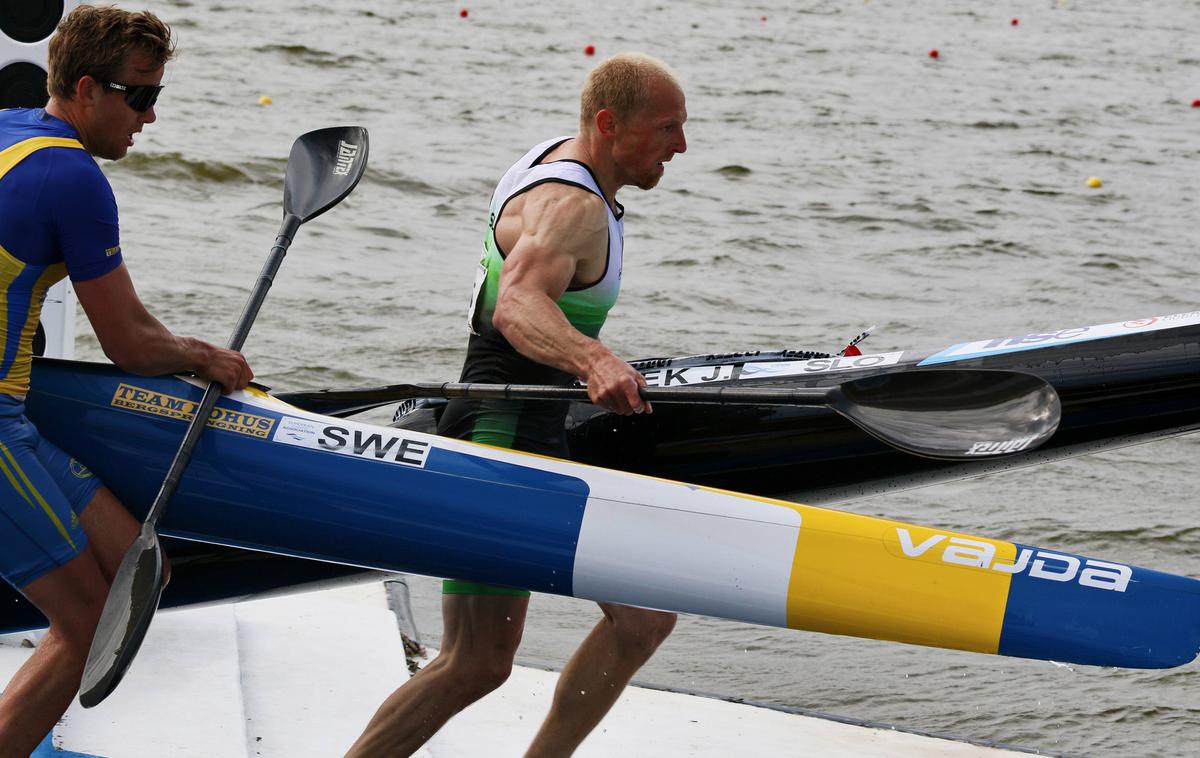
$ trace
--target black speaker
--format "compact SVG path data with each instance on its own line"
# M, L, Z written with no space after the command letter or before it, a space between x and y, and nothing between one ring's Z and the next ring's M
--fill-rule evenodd
M81 0L0 0L0 108L21 107L40 107L48 101L46 63L48 42L62 17L80 4Z

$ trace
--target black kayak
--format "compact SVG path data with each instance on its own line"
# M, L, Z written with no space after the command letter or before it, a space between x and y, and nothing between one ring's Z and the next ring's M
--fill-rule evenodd
M838 356L795 350L759 351L634 360L651 387L824 387L875 375L956 368L1017 370L1039 376L1055 388L1063 411L1057 432L1040 447L976 460L947 461L909 455L883 443L828 408L779 405L737 406L659 404L651 415L619 416L587 403L572 403L565 422L572 459L595 465L726 489L817 504L840 502L951 480L979 476L1187 433L1200 428L1200 311L1091 326L1077 327L959 343L929 354L910 351ZM431 432L444 401L424 400L401 405L395 426Z

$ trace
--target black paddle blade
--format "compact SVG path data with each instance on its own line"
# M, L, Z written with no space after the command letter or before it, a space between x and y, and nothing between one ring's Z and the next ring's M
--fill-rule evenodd
M274 397L304 410L333 417L345 417L410 398L439 397L444 395L432 387L439 388L443 385L397 384L372 388L352 389L327 389L308 391L273 393Z
M311 220L338 203L354 189L364 172L368 156L368 134L366 128L355 126L323 128L304 134L295 141L291 150L285 179L284 208L285 214L296 216L301 223Z
M80 704L89 709L100 703L116 688L140 647L152 616L156 610L162 593L162 550L153 524L145 524L141 532L124 556L105 604L85 666L81 685Z
M1033 375L1009 371L957 369L901 372L856 380L831 389L829 400L832 408L887 444L922 456L955 460L984 458L1033 449L1045 442L1057 429L1061 416L1061 403L1055 390L1045 380Z

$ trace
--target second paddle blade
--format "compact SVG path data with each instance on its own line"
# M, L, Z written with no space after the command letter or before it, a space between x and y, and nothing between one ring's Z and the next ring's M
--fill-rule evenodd
M957 369L902 372L852 381L833 391L830 398L832 407L883 441L927 457L943 459L977 459L1034 449L1047 440L1056 430L1061 418L1061 403L1053 387L1039 377L1019 372Z
M141 532L124 556L102 613L85 666L81 687L80 702L87 709L100 703L115 689L142 643L148 623L144 618L156 610L161 596L163 563L161 547L153 524L144 524Z
M325 128L307 133L296 140L290 154L285 182L284 211L295 216L303 223L315 218L339 202L354 189L362 175L366 165L368 153L368 134L366 128L355 126Z

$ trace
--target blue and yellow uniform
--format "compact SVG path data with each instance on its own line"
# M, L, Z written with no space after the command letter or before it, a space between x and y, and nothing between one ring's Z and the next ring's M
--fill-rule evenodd
M24 415L24 399L29 383L33 338L47 289L68 274L73 281L90 280L111 272L121 264L117 208L110 185L72 126L40 109L0 110L0 393L0 575L19 588L75 558L87 543L77 517L101 485L85 467L42 438Z

